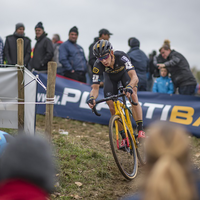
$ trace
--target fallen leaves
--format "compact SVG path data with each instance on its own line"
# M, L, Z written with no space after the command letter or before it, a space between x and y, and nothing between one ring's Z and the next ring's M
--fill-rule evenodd
M76 185L80 187L83 185L81 182L75 182Z

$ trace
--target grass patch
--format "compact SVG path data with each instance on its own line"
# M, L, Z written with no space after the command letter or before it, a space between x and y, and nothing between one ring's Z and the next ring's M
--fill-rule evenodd
M103 184L106 178L109 183L109 178L112 178L114 175L111 169L110 164L110 160L114 160L111 155L105 155L105 153L98 150L95 150L89 147L91 145L84 145L84 142L89 141L82 138L72 136L61 135L54 131L53 138L53 143L55 147L56 151L57 158L59 163L59 175L58 180L60 186L56 188L56 192L61 194L62 198L60 199L68 199L72 198L76 195L84 199L93 199L100 195L102 195L100 191L106 189L107 185ZM79 182L83 184L81 187L77 186L74 182ZM53 199L57 199L59 197L53 197Z
M57 180L55 191L51 196L51 200L69 200L67 199L106 200L117 199L125 195L136 192L138 189L138 183L141 179L140 175L142 170L143 169L139 169L139 172L135 179L131 181L127 181L120 173L114 161L110 147L108 132L109 134L108 126L90 123L82 122L74 120L55 117L53 119L52 131L53 129L52 138L52 143L55 149L55 155L58 167ZM192 148L193 152L193 162L199 166L200 140L194 137L191 137ZM45 122L45 117L42 115L36 115L36 133L44 136ZM9 129L0 129L13 135L17 135L17 130ZM61 134L63 131L68 133L68 135ZM77 182L83 184L78 186Z

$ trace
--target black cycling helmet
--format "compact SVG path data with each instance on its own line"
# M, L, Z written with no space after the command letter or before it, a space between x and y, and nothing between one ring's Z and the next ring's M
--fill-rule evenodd
M113 48L110 42L106 40L99 40L93 47L93 52L94 56L98 57L102 57L104 55L108 53L110 53Z

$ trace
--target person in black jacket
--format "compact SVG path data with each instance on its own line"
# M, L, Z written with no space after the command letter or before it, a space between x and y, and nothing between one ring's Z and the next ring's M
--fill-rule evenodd
M165 40L163 45L159 50L161 54L164 59L167 59L167 61L163 63L159 63L157 64L159 68L166 67L171 75L171 78L175 87L179 89L178 90L179 94L188 95L194 95L195 93L195 89L197 84L196 80L193 75L190 69L189 63L188 62L184 56L178 52L174 50L171 50L170 46L170 42L169 40Z
M45 33L44 28L42 22L39 22L35 27L36 38L35 39L37 40L33 53L33 57L30 62L30 68L39 71L46 71L47 69L47 63L52 60L54 54L53 52L53 48L52 41L48 38L47 37L47 33Z
M7 64L12 65L18 64L17 63L17 40L18 38L22 38L24 41L24 66L26 66L27 67L31 57L31 40L27 37L25 36L24 31L25 29L24 24L20 23L18 23L17 25L16 23L16 28L14 34L12 35L7 36L6 39L4 49L4 60L6 60Z
M2 38L0 36L0 64L3 64L3 46L4 46ZM2 67L1 65L0 67Z
M138 91L146 91L147 89L147 73L149 62L149 60L145 53L138 47L140 47L140 43L138 39L134 37L133 37L128 40L128 45L132 48L128 51L127 55L130 57L132 65L135 67L136 73L138 77L139 81L138 86Z
M96 58L93 54L93 47L98 40L108 40L109 42L110 35L114 35L111 33L106 29L101 29L99 32L99 37L95 37L94 40L94 41L89 47L89 61L88 59L89 67L89 74L90 78L92 78L92 74L93 66L96 60ZM100 85L101 85L102 87L103 83L102 81Z

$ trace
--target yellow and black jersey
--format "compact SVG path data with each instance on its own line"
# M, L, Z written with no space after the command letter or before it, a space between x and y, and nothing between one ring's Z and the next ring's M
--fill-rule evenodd
M126 71L133 70L134 68L131 63L130 59L128 55L122 51L115 51L114 53L115 59L114 68L107 67L105 66L97 59L93 67L93 84L99 84L100 82L99 76L103 75L103 72L107 73L109 75L114 76L115 73L117 77L119 73L121 75L122 74Z

